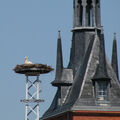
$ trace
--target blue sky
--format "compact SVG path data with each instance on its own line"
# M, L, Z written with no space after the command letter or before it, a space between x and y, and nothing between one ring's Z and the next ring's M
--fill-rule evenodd
M14 74L13 69L17 64L22 64L24 61L24 57L28 55L29 59L35 63L42 63L50 65L55 69L56 63L56 52L57 36L57 32L60 28L61 32L64 61L64 66L66 67L68 63L71 44L72 33L71 32L73 20L72 21L73 13L73 8L72 6L73 0L14 0L0 0L0 59L0 99L0 120L23 120L24 118L25 105L22 103L20 103L20 99L25 98L25 75ZM120 15L119 13L120 9L119 4L120 6L120 0L101 0L102 12L101 10L102 24L104 27L106 48L106 52L110 61L111 57L112 45L113 37L113 33L116 32L117 34L118 51L120 51ZM42 89L41 98L45 99L45 102L40 105L40 111L42 115L50 104L53 98L57 88L52 87L50 83L54 79L55 71L45 75L41 75L40 79L42 80ZM120 53L118 52L118 55L120 61ZM120 67L120 62L119 65Z

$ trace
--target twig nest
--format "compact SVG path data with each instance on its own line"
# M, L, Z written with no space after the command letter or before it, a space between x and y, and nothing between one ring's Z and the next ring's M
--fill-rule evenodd
M16 73L28 75L34 75L32 76L36 75L48 73L54 70L51 66L48 66L44 64L22 64L20 65L15 65L17 66L13 69L15 72Z

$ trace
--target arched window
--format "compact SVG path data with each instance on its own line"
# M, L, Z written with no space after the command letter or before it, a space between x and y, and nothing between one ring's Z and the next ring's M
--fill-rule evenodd
M92 0L87 0L86 13L86 18L87 26L91 26L92 28L92 16L93 18L92 11Z
M96 0L96 7L95 11L96 15L96 22L97 26L101 27L99 26L101 26L100 13L100 0Z
M79 13L79 21L80 19L79 23L80 21L80 26L84 25L83 24L83 11L82 0L78 0L78 1L80 8L79 6L79 11L80 15Z

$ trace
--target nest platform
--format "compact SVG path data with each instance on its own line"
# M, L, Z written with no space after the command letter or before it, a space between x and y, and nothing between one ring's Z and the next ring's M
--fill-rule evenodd
M15 73L23 74L31 76L36 76L36 75L48 73L54 70L53 68L44 64L22 64L20 65L16 65L16 67L14 69Z

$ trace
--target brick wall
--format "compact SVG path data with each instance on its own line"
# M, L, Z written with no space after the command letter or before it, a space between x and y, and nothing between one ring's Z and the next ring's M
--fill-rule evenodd
M75 111L73 114L73 120L120 120L120 111L118 112L114 112L100 111Z
M75 112L70 112L64 113L60 115L55 116L47 119L45 120L120 120L120 110L119 112L115 112L101 111L73 111Z

